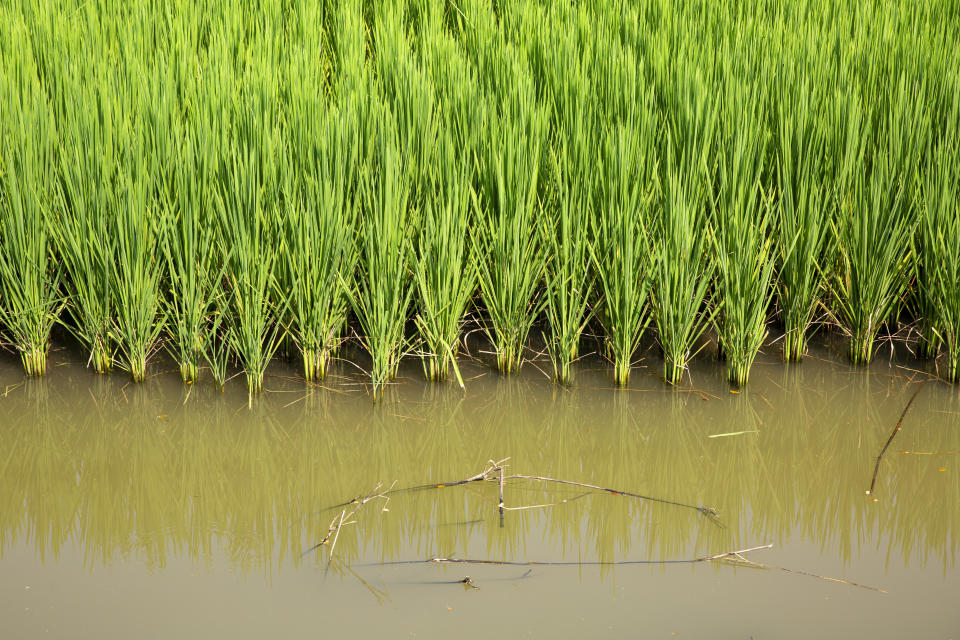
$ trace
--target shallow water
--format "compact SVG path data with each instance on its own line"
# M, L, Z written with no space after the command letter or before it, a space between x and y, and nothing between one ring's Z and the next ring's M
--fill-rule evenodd
M630 390L610 389L608 368L598 360L582 360L573 389L559 389L532 366L506 379L484 367L464 362L467 389L423 383L415 362L377 405L345 364L324 388L303 388L292 368L277 367L251 408L241 379L221 393L203 383L187 388L168 370L134 386L122 373L97 377L67 352L56 352L48 379L24 381L14 358L0 357L0 632L2 638L289 637L479 637L824 638L960 638L960 574L957 570L960 511L960 402L956 387L926 382L881 464L874 497L865 495L878 453L923 375L919 363L901 356L852 369L823 344L799 366L785 366L773 355L759 359L749 387L736 395L723 380L723 367L709 358L698 359L685 389L670 391L657 379L656 362L637 372ZM507 457L506 474L551 476L716 509L718 522L690 508L558 485L508 478L503 494L506 507L557 505L505 512L501 525L496 481L391 494L362 505L329 545L304 554L356 506L331 507L374 490L462 480ZM767 568L736 566L724 561L668 563L770 544L744 557ZM424 563L434 557L521 562L567 562L563 566ZM478 589L459 584L468 575Z

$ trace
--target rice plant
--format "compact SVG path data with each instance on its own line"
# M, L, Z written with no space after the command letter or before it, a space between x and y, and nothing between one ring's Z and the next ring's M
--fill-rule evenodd
M601 322L604 328L609 356L614 366L614 380L619 386L629 383L633 355L650 320L648 300L652 263L645 230L654 218L657 199L656 123L650 109L645 109L638 118L611 127L604 135L597 165L598 175L597 206L592 221L591 256L601 295L599 306Z
M368 126L374 127L369 135L370 149L366 154L367 162L364 173L361 177L362 207L358 229L359 261L350 301L363 333L361 341L371 357L371 379L374 397L380 398L384 386L396 375L400 360L410 347L404 331L414 289L410 273L413 260L412 254L409 201L410 186L389 115L379 111Z
M481 186L479 197L475 199L475 250L481 299L485 308L484 328L496 352L498 370L508 374L518 370L523 360L523 350L532 325L542 307L538 289L543 268L539 236L535 227L541 204L539 196L540 168L546 125L546 115L542 106L537 104L530 82L514 76L518 71L514 63L502 62L503 81L507 87L504 104L488 103L484 122L489 134L480 144Z
M60 107L66 112L60 120L62 142L58 159L59 179L55 185L55 208L50 230L65 271L64 286L68 300L67 309L72 322L67 326L89 352L89 363L99 373L108 372L112 366L115 344L113 329L114 309L113 277L114 273L115 241L111 221L117 199L117 147L114 131L119 128L120 106L112 100L107 86L96 89L89 89L82 103L69 102ZM77 101L82 90L77 89Z
M781 93L776 120L778 145L776 159L776 171L778 190L776 203L777 217L776 233L779 264L777 290L785 327L783 357L784 361L800 361L805 353L808 332L821 297L826 275L820 264L828 245L832 202L826 167L826 145L821 104L823 98L811 86L803 84L793 93Z
M695 75L679 81L681 98L677 104L678 111L668 121L665 144L666 156L662 169L660 206L649 230L653 273L650 288L658 340L664 355L664 379L671 384L680 383L696 344L710 324L716 312L711 295L711 281L715 265L708 255L712 230L708 223L709 194L707 190L718 109L707 98L708 89L702 77Z
M552 132L544 186L546 190L539 222L543 250L544 310L548 326L545 335L547 351L553 366L555 379L562 384L569 384L571 377L571 364L578 358L580 338L589 318L594 288L594 274L590 264L590 222L594 214L594 193L597 182L592 170L595 160L595 141L598 125L587 68L592 67L593 55L592 40L579 41L575 27L579 13L558 5L548 19L571 27L560 31L541 29L545 18L535 11L526 12L524 19L536 25L537 32L529 53L533 75L540 79L541 90L550 102L551 126Z
M215 207L215 182L218 159L208 137L212 133L201 125L199 132L181 131L182 142L173 154L159 161L173 165L168 171L173 174L169 189L161 188L158 196L163 212L159 242L167 272L167 287L162 299L169 341L168 348L179 364L182 379L189 383L195 381L209 343L207 339L209 317L214 311L214 300L222 295L223 264L218 250L221 245Z
M98 372L117 364L143 377L150 352L164 345L190 382L206 363L221 386L235 361L246 370L251 391L261 388L264 370L280 344L302 353L305 378L323 377L353 310L372 360L377 395L403 355L421 349L428 378L457 372L456 349L466 316L477 317L505 374L519 369L539 319L558 381L568 381L584 324L595 312L616 382L624 384L647 323L654 323L668 381L676 383L713 325L733 381L745 382L772 305L785 323L784 360L800 359L819 308L851 337L851 358L866 362L885 323L894 338L902 321L921 330L920 354L933 355L951 332L944 298L953 240L947 202L958 51L960 28L933 5L798 3L556 3L400 0L306 3L277 0L212 12L181 0L166 5L134 0L108 12L98 3L66 5L41 0L0 5L0 270L0 325L30 372L39 372L54 317L78 339Z
M279 259L286 289L289 293L291 321L290 332L302 355L304 376L308 381L324 378L332 355L337 347L347 318L348 294L341 282L351 282L356 261L354 239L357 205L356 189L359 141L355 113L334 111L324 115L325 106L311 101L303 104L293 115L288 136L292 149L284 180L284 194L279 223L285 240L284 249Z
M716 181L717 193L713 215L716 232L712 239L717 278L718 315L717 330L720 352L726 360L728 380L736 385L745 385L748 381L751 366L767 334L765 326L768 307L771 299L774 261L769 231L772 215L771 203L762 183L768 135L763 122L764 97L757 88L729 80L721 121Z
M872 361L874 343L880 328L895 310L907 285L905 278L909 265L911 239L917 222L905 200L904 181L910 177L902 175L890 150L875 142L866 150L864 140L875 140L870 134L871 118L862 118L857 104L853 103L848 114L845 132L848 137L837 215L834 225L834 232L839 253L837 269L833 277L832 287L838 320L850 338L849 357L855 365ZM876 135L888 141L892 132L885 128ZM881 123L881 127L889 127L889 123Z
M260 140L261 146L241 148L224 168L215 197L221 242L220 257L225 265L226 298L229 311L226 317L226 333L232 351L244 369L250 394L257 393L262 389L265 371L270 360L279 346L281 334L278 309L284 309L285 299L274 299L282 294L276 290L276 272L280 248L275 241L275 232L272 227L275 217L275 175L270 175L272 150L268 140ZM252 118L246 122L249 144L264 133Z
M545 313L549 326L549 333L546 337L547 350L553 365L555 379L562 384L569 384L571 377L571 364L578 357L580 336L588 320L588 305L593 293L593 273L590 267L589 240L590 221L592 212L592 183L581 169L587 157L575 158L578 152L586 156L589 152L586 146L591 137L589 130L584 128L563 138L559 149L551 152L551 161L554 195L541 218L540 225L545 256L544 265ZM577 151L571 151L567 144L580 146Z
M48 228L48 220L52 203L50 186L55 180L55 150L56 136L50 112L36 86L20 73L12 78L8 76L0 91L8 118L0 135L3 148L0 154L0 331L17 350L27 376L45 374L50 332L63 305L59 290L61 272L54 255Z
M922 219L920 224L922 260L926 274L921 282L924 289L920 293L929 299L932 316L930 323L937 338L943 342L947 359L947 378L954 383L960 381L960 109L955 108L949 119L945 132L931 149L922 187L923 200Z
M422 340L424 371L428 380L446 379L451 365L461 387L463 383L456 361L457 349L466 313L476 287L476 262L472 257L469 235L471 221L473 166L467 158L458 158L453 139L449 135L439 144L432 194L425 199L419 232L416 239L416 261L413 267L417 296L416 326Z
M125 144L126 150L121 161L115 195L117 199L109 229L115 241L115 259L111 281L115 312L113 329L123 358L123 364L136 382L145 379L147 360L154 350L163 326L160 314L159 283L163 272L158 239L161 223L158 217L148 152L132 141Z

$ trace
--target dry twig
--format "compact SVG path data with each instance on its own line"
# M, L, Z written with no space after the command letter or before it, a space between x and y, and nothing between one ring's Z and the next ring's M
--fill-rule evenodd
M877 458L871 482L870 487L866 492L867 495L873 495L877 478L880 463L886 451L896 435L901 429L904 418L912 405L917 396L927 381L925 380L920 383L920 387L916 390L904 408L899 419Z

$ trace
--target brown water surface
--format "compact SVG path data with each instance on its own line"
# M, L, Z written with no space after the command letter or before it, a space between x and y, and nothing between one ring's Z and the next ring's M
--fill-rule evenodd
M186 388L167 370L136 386L121 373L98 377L65 353L57 353L47 379L24 380L14 359L0 357L0 638L488 637L813 638L960 638L960 574L956 569L960 518L960 401L956 387L927 382L880 466L874 501L867 494L875 459L922 375L904 358L853 369L823 347L800 365L784 366L772 355L758 361L748 390L731 394L719 363L699 360L685 389L670 391L656 378L656 362L638 372L630 390L612 390L604 363L585 359L572 389L558 388L532 366L510 379L465 362L466 393L450 385L423 384L415 362L376 405L345 365L325 388L305 388L291 368L277 367L251 408L240 378L222 393L205 383ZM362 505L336 537L336 547L304 553L356 506L332 507L375 489L461 480L508 456L506 473L551 476L717 509L718 522L692 509L567 486L508 479L503 496L507 507L557 505L505 512L501 527L496 481L391 494ZM735 566L726 562L672 563L770 543L744 556L769 568ZM565 565L436 564L423 561L434 557L521 562L561 562ZM478 589L459 584L468 575Z

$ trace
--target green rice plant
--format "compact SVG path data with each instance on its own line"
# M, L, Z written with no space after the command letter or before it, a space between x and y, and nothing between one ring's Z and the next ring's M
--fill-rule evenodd
M614 364L614 380L619 386L629 383L633 355L650 320L648 297L652 266L646 230L655 215L654 211L657 201L656 117L647 104L636 118L613 126L603 134L597 167L598 181L596 213L591 219L592 231L591 256L600 291L599 315L605 332L608 353Z
M505 76L513 76L515 80L500 80L502 84L510 87L503 103L489 102L485 116L487 135L480 143L480 193L475 200L475 250L481 299L486 311L483 327L496 352L498 368L501 373L509 374L519 369L523 359L523 351L530 329L543 304L538 292L543 266L540 250L540 239L535 227L541 204L538 195L541 157L547 121L543 107L537 103L530 82L517 75L516 63L502 62L505 68L499 71Z
M587 145L592 137L582 120L580 130L560 133L560 148L551 153L551 163L554 191L552 200L541 216L540 225L544 255L545 312L550 332L546 337L547 350L554 368L555 379L562 384L569 384L571 376L571 364L578 357L580 336L589 318L588 305L593 293L593 273L590 268L589 233L592 214L592 186L587 173L583 172L587 165L584 157L576 158L577 153L588 155ZM567 145L580 147L572 152Z
M196 380L206 349L209 318L214 309L213 299L222 296L223 264L220 260L219 249L221 245L215 207L216 158L208 139L210 132L201 127L199 132L182 131L179 136L183 141L173 156L164 159L172 165L169 170L173 175L169 189L161 189L158 197L164 212L159 242L166 269L167 285L162 301L169 340L168 347L179 364L182 379L190 384Z
M930 322L937 338L943 342L947 359L947 378L954 383L960 382L960 108L955 106L946 130L930 150L922 187L921 252L925 276L920 282L921 294L930 300L932 315Z
M113 282L115 251L114 230L111 223L116 202L118 145L115 138L120 118L120 106L111 96L105 78L97 88L75 88L74 97L61 106L61 143L59 157L59 179L55 185L55 207L50 230L64 267L64 283L68 301L67 310L73 322L67 327L90 353L89 362L99 374L109 371L112 365L115 341L113 334L114 302Z
M553 366L555 379L562 384L570 384L572 363L578 358L580 337L589 319L595 281L590 262L590 222L594 215L596 179L594 174L597 116L591 94L590 77L586 70L592 59L592 40L579 42L574 26L579 12L569 12L559 6L546 17L533 10L524 12L522 19L529 21L536 34L530 46L531 74L540 79L541 91L551 103L552 135L545 186L546 192L538 226L542 237L544 292L544 308L548 326L545 336L546 349ZM543 22L563 24L569 29L544 29Z
M883 146L882 153L891 160L894 172L903 189L902 215L914 223L912 229L917 229L921 216L921 165L924 159L932 131L933 117L932 109L928 107L928 94L934 97L942 80L925 77L924 71L914 75L902 70L892 82L884 78L889 88L882 118L877 118L882 126L878 137ZM920 337L918 352L921 357L935 357L939 346L935 323L936 309L929 305L930 300L922 292L922 286L911 287L910 278L915 274L924 278L924 272L918 274L913 267L920 263L913 258L908 269L902 274L904 306L913 311L919 325ZM923 238L922 234L911 234L907 251L910 257L916 253L915 243ZM908 57L904 64L908 69L917 63ZM898 318L893 314L889 320L896 322ZM899 310L899 303L894 309L894 314Z
M404 168L410 183L409 196L414 207L419 209L430 178L430 171L439 133L433 86L416 63L406 31L406 22L411 16L404 11L406 1L392 0L381 4L376 15L374 34L376 53L374 64L374 77L383 103L389 107L395 123L400 153L404 159Z
M874 342L880 326L891 316L907 285L905 278L910 262L910 243L917 223L904 201L904 176L899 173L896 161L882 145L875 144L867 151L865 140L871 140L869 118L861 119L856 102L851 105L844 132L848 139L843 160L842 176L837 215L832 227L838 250L838 265L831 284L839 322L850 338L849 357L854 364L869 363L872 359ZM890 136L890 131L880 131L877 136Z
M783 359L788 362L801 360L806 348L807 335L825 284L825 272L820 265L828 245L832 202L826 167L826 144L820 94L804 81L794 92L783 91L780 96L776 121L777 131L776 174L778 186L776 235L779 264L777 290L785 327Z
M0 84L6 118L0 131L2 146L0 153L0 332L18 351L26 374L32 376L45 374L50 331L63 306L59 291L61 270L56 262L48 229L48 219L52 202L50 186L55 182L55 153L56 133L53 129L51 115L36 86L20 73L5 77L7 83Z
M728 380L739 387L748 383L751 366L766 336L766 317L773 290L774 257L768 232L771 225L772 209L770 198L765 194L762 182L768 135L763 122L764 98L757 88L729 77L720 127L716 184L717 192L713 214L715 233L712 237L717 282L718 312L717 331L720 353L726 358Z
M650 287L654 319L664 358L664 379L671 384L680 383L696 343L710 324L716 312L712 302L710 285L715 263L708 257L712 230L708 223L708 196L707 187L718 108L706 97L710 89L701 75L692 75L679 80L677 110L668 120L665 141L666 156L662 169L660 207L648 230L651 249L652 273Z
M271 223L275 220L274 177L266 173L270 170L270 145L265 142L261 148L243 147L236 150L236 155L228 160L215 197L220 226L219 235L221 242L220 257L225 263L226 300L229 312L226 316L226 333L232 351L244 369L251 395L261 391L266 367L279 346L282 333L277 310L284 308L283 300L274 301L279 249ZM251 117L244 132L252 143L259 129Z
M284 239L284 249L279 259L284 281L290 300L290 332L302 355L304 376L308 381L325 378L330 359L338 345L347 316L349 294L340 283L352 281L356 261L355 230L357 219L356 187L359 144L355 112L331 111L324 115L325 106L307 97L300 105L295 105L287 135L291 153L284 179L284 194L279 223Z
M142 375L160 316L167 320L168 344L186 379L195 379L205 359L223 382L235 355L255 388L279 340L305 352L304 376L322 376L343 328L351 295L385 296L402 310L369 309L365 343L379 345L377 394L411 341L395 328L414 304L427 374L441 376L454 358L470 280L476 278L476 308L504 373L520 368L531 328L544 310L547 347L559 379L567 381L585 319L596 309L617 381L623 383L648 318L656 323L668 380L677 381L713 316L734 379L744 379L761 332L776 258L778 297L786 330L784 358L799 359L818 304L828 308L855 339L855 360L866 360L863 343L907 309L923 334L920 351L934 352L945 330L932 294L939 261L937 228L904 239L939 174L928 172L956 97L950 91L960 29L931 6L882 3L852 9L839 3L635 4L399 0L308 3L271 0L246 8L230 1L214 12L181 0L163 6L138 0L107 12L102 3L60 4L42 0L0 5L0 61L4 256L18 254L0 287L5 326L5 340L17 344L35 371L59 294L65 302L64 324L90 352L92 366L105 372L114 359ZM354 261L382 271L367 233L387 218L361 229L360 213L388 198L393 211L403 195L405 229L388 243L398 293L356 282ZM757 158L768 130L775 138L760 172L777 209L754 189ZM36 310L29 344L14 332ZM39 260L32 281L22 275L28 252ZM769 91L770 105L755 110L750 100ZM378 154L384 145L394 148L389 171ZM443 270L470 261L461 278ZM469 197L470 221L463 221L463 197Z
M211 296L208 302L209 317L200 329L202 356L221 391L223 390L228 379L228 367L230 362L231 350L230 328L231 300L223 285L218 283L211 290Z
M412 256L409 199L410 185L389 114L378 113L368 125L374 129L369 133L370 149L365 155L370 161L361 177L362 207L358 229L359 261L350 301L363 333L361 341L371 356L371 377L374 399L380 398L385 384L395 376L401 359L408 349L409 343L404 331L414 290L411 277Z
M158 219L148 152L131 140L125 146L114 194L117 200L109 226L116 246L111 282L115 313L113 330L123 357L123 364L136 382L145 379L147 359L153 352L164 325L159 316L159 284L162 272L158 238L161 223Z
M432 193L425 199L419 231L416 240L416 261L413 267L417 296L416 325L423 343L423 367L428 380L446 379L450 366L462 388L463 382L455 359L465 316L476 287L476 262L471 254L469 236L472 208L473 165L469 158L457 156L455 143L448 132L439 145Z

